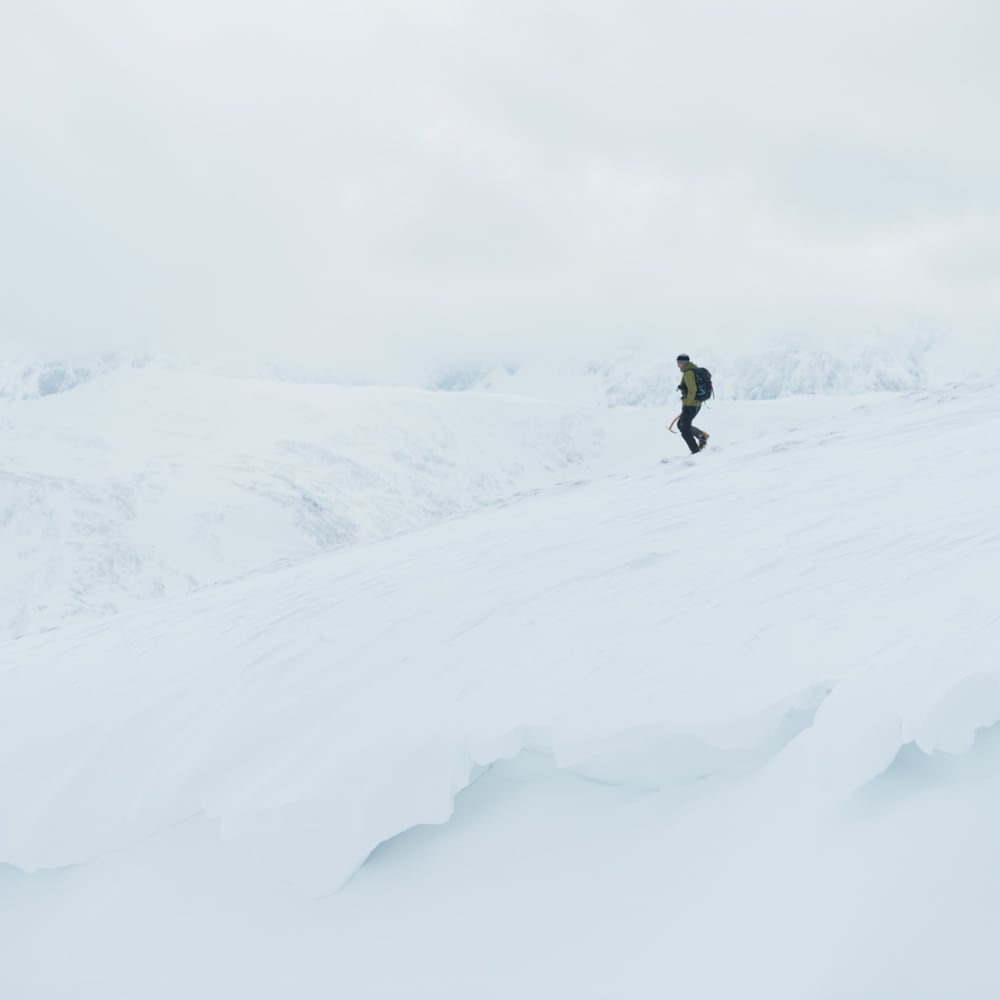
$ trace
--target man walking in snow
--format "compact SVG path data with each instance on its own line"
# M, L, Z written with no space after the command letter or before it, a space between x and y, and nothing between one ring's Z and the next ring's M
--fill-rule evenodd
M692 424L701 407L701 402L698 398L698 389L695 374L696 366L687 354L678 354L677 365L682 374L681 382L677 388L682 394L682 411L677 424L679 431L692 454L696 454L706 446L709 435Z

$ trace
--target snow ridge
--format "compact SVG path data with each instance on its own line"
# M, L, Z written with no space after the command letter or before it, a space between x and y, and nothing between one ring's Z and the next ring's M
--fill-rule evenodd
M996 643L997 618L986 582L1000 561L991 503L1000 466L965 446L942 447L965 422L1000 428L1000 400L987 385L953 397L901 398L880 402L877 422L867 402L793 443L796 477L788 479L789 435L748 441L698 464L576 482L422 530L151 606L107 623L61 630L0 645L0 800L8 814L0 828L0 860L27 871L84 863L197 815L215 817L224 839L247 864L277 870L312 896L337 889L378 845L414 826L446 822L458 794L494 762L529 751L550 753L557 765L598 781L647 789L753 784L775 810L838 810L891 766L910 743L932 751L968 748L975 734L999 721L996 673L982 655ZM946 457L928 470L927 447Z

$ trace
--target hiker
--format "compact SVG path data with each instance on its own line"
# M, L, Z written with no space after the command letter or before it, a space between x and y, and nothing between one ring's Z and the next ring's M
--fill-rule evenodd
M695 373L698 366L691 362L689 355L680 353L676 358L677 365L682 374L681 383L677 386L682 395L682 411L677 424L678 429L693 455L706 447L709 435L692 424L693 420L701 408L704 389L699 394L699 388Z

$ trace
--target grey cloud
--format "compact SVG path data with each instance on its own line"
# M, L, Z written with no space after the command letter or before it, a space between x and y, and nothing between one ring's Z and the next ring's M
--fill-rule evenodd
M42 0L7 3L0 17L3 134L0 326L5 337L52 347L214 348L376 365L389 358L616 345L684 330L686 339L868 331L994 329L996 307L985 285L997 252L988 230L1000 209L994 184L1000 153L990 116L1000 77L990 50L1000 25L994 4L771 0L771 2L469 3L176 2L78 4Z

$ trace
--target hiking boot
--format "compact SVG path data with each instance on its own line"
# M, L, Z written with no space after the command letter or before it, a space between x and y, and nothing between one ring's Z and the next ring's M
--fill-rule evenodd
M704 449L708 442L709 436L706 432L702 432L699 437L699 451Z

